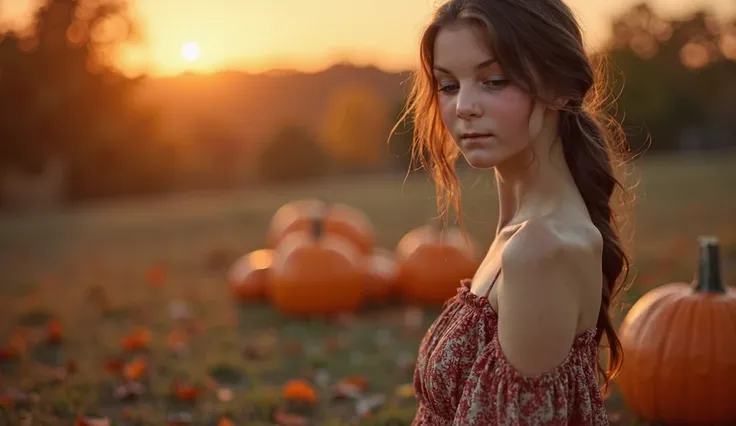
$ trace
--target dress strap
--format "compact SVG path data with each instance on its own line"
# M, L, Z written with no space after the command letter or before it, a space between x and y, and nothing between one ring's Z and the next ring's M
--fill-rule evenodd
M500 275L502 268L499 268L496 274L495 275L493 280L487 290L484 297L487 298L489 297L491 291Z

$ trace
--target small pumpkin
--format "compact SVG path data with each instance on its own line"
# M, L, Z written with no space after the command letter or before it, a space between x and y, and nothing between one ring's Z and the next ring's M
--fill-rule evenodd
M363 280L362 257L357 247L345 238L335 234L324 232L325 216L312 220L312 228L308 231L295 231L285 236L276 250L275 261L271 269L271 302L279 311L285 314L299 316L332 315L353 312L360 306L363 300Z
M266 299L268 291L268 287L270 268L273 262L273 250L269 249L258 249L245 254L233 263L228 273L228 280L232 296L238 300L246 302L251 301L260 301Z
M472 277L479 266L481 258L478 253L477 245L471 237L465 237L459 229L453 227L443 230L436 224L428 224L411 230L402 237L396 248L396 256L399 267L399 286L401 294L406 302L419 305L440 305L455 295L462 279Z
M736 405L734 401L736 390L736 290L724 286L721 279L718 240L713 237L701 237L699 267L696 277L691 283L669 283L653 289L639 299L630 309L620 327L619 336L624 352L624 363L616 380L623 398L632 410L647 421L671 424L736 424Z
M293 232L310 230L314 219L321 217L324 211L329 211L324 219L324 232L339 235L345 238L356 245L363 254L371 253L375 243L375 232L372 222L361 210L342 203L329 203L315 199L302 199L287 203L278 209L272 218L267 235L267 247L274 248L278 246L285 236Z
M365 257L364 262L364 279L365 303L380 303L387 302L396 295L398 290L399 268L393 252L384 248L376 248L371 254Z

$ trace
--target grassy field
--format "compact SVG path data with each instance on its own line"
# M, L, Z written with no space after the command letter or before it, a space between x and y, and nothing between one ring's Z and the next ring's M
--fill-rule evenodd
M313 425L358 424L355 400L333 399L331 386L342 379L367 379L369 395L383 394L386 403L359 424L410 424L416 402L403 385L411 383L412 363L421 335L439 311L424 310L421 328L409 327L403 306L391 306L364 312L343 321L299 321L281 317L267 305L240 306L230 298L225 278L228 264L239 255L263 246L269 219L280 205L294 199L314 196L345 202L365 211L375 224L380 247L393 248L403 234L435 216L434 188L422 177L403 182L403 176L387 176L298 186L266 188L254 191L181 195L160 199L117 202L74 208L56 213L0 216L0 349L0 415L0 425L69 425L78 415L111 420L112 425L157 425L172 424L221 425L271 424L274 409L281 424L303 424L282 413L300 414ZM692 159L660 159L638 163L631 178L639 182L632 217L633 283L620 313L649 288L666 282L691 280L696 270L698 234L714 234L722 240L723 274L728 285L736 283L736 155ZM465 176L464 203L467 228L481 244L490 243L496 222L495 188L492 179L475 174ZM315 407L296 406L283 400L280 389L289 379L312 379L320 397ZM615 392L607 401L613 424L634 424L634 418ZM122 386L120 367L136 359L144 360L127 368L146 367L137 386ZM136 352L123 352L123 339L139 329L149 343ZM173 384L198 386L193 401L172 396ZM146 276L152 265L167 273L160 285L151 285ZM15 358L9 348L21 349Z

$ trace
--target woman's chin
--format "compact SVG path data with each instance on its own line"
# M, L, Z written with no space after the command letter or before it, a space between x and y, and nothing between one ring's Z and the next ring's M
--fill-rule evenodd
M497 166L499 162L497 156L492 155L490 152L481 150L471 150L473 151L462 153L466 161L472 168L479 169L489 169Z

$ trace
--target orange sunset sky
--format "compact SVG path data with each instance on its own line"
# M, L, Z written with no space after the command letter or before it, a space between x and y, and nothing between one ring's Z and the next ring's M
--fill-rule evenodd
M120 64L130 72L145 71L155 75L175 74L187 71L210 72L225 69L239 69L256 72L271 68L296 68L309 71L319 69L337 61L345 60L361 64L371 63L389 70L405 69L415 65L418 33L439 0L133 0L134 9L141 22L146 44L141 48L127 51ZM608 35L608 19L618 11L634 4L638 0L567 0L580 18L592 49ZM679 14L701 5L725 15L736 13L736 0L651 0L651 4L665 15ZM24 23L39 0L0 0L0 21L5 28Z

